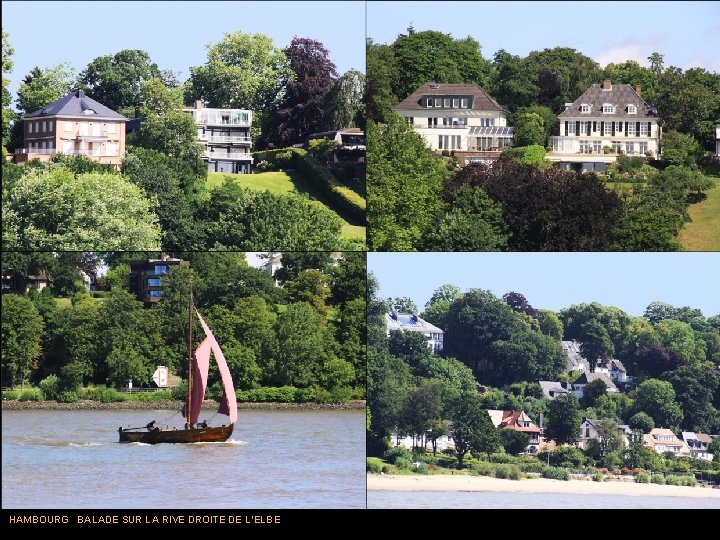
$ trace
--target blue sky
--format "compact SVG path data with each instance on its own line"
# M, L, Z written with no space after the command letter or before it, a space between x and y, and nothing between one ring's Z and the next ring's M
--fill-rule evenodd
M464 291L470 288L489 289L499 297L511 291L522 293L533 307L558 310L573 304L597 301L604 305L617 306L633 316L640 316L651 301L662 301L678 307L687 306L701 309L705 317L720 314L720 253L685 253L368 253L368 271L374 273L380 281L380 297L411 297L421 310L437 287L446 283L457 285Z
M2 24L15 51L10 90L14 95L22 78L35 66L45 68L67 60L79 72L96 57L115 53L124 49L141 49L147 51L160 68L180 71L180 82L188 78L190 67L202 65L206 60L206 45L221 40L225 32L263 33L271 37L277 47L285 48L295 35L319 40L327 47L340 75L350 69L365 70L365 5L363 1L301 2L259 2L142 1L138 2L2 1Z
M490 58L502 48L515 55L526 56L530 51L560 46L573 48L597 61L604 67L608 63L634 59L642 65L648 65L647 56L656 51L664 55L666 67L673 65L680 68L701 67L720 73L720 2L581 2L412 2L372 2L368 3L367 18L368 36L378 43L391 43L412 24L416 31L435 30L460 38L471 36L481 44L483 57Z

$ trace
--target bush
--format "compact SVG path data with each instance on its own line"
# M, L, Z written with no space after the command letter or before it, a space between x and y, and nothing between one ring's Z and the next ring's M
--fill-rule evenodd
M126 399L125 395L117 390L113 388L101 388L100 391L100 401L103 403L109 403L125 401Z
M372 473L379 474L382 470L382 463L375 458L366 458L366 471Z
M541 473L544 467L543 463L538 460L534 460L531 462L525 462L520 464L519 467L522 472L528 472Z
M472 465L472 471L476 474L482 476L494 476L495 472L493 465L487 462L480 462Z
M520 469L517 465L507 464L495 464L494 467L495 478L506 479L519 480L523 476Z
M654 484L663 485L667 484L664 476L660 474L653 474L651 478L651 482Z
M103 298L108 296L109 292L110 291L93 291L92 290L91 295L93 298Z
M646 473L641 473L637 475L636 474L635 481L637 483L644 483L646 484L650 482L650 476Z
M2 399L5 400L17 400L19 396L19 391L15 390L3 390L2 393Z
M55 375L51 375L40 381L39 386L47 400L57 400L59 393L59 378Z
M416 473L425 475L429 474L429 470L427 464L423 463L421 463L415 470Z
M602 482L604 479L604 475L599 473L596 473L592 475L592 481L598 482Z
M544 467L540 475L544 478L560 480L568 481L570 480L570 476L567 470L563 468L557 467Z
M245 402L276 402L289 403L295 401L295 397L297 389L291 386L284 386L282 387L264 387L248 390L237 390L236 394L238 401Z
M74 403L78 401L80 397L76 391L70 390L65 390L60 392L56 400L61 403Z
M395 461L394 465L400 470L410 470L412 465L410 460L404 457L398 457Z
M411 452L406 448L399 446L388 449L383 457L386 462L393 464L396 464L397 459L406 459L409 463L412 458Z
M666 477L666 484L676 486L688 486L692 487L696 486L697 482L694 476L681 476L671 475Z
M18 397L19 401L42 401L44 398L42 390L38 388L29 388L21 391Z

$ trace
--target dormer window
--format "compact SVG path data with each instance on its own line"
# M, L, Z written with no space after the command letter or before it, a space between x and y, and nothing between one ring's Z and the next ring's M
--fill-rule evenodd
M591 111L591 106L587 104L581 104L580 108L580 112L583 113L590 113Z
M438 108L442 106L442 99L440 98L435 98L434 103L435 107L439 107Z
M444 107L446 108L450 108L450 106L451 100L448 98L444 98Z
M461 101L457 98L453 98L453 108L457 109L458 107L459 109L459 101Z
M426 106L428 107L432 107L433 105L433 99L431 98L427 98Z
M614 107L612 104L606 103L602 105L602 113L605 114L612 114L614 111Z
M635 105L631 104L630 103L627 107L627 113L630 114L637 114L637 109Z
M463 98L462 100L461 98L461 108L468 108L468 100L467 98Z

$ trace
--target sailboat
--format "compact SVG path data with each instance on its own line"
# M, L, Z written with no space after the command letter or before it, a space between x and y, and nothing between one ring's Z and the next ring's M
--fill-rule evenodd
M188 391L185 405L181 411L185 419L185 427L181 429L154 426L155 420L140 428L119 428L119 442L135 442L151 444L166 443L224 442L232 435L237 418L237 401L231 375L224 355L216 339L202 317L193 304L191 283L188 307ZM218 413L229 416L229 425L208 426L207 422L197 423L206 390L211 350L218 365L222 380L223 392ZM192 344L193 313L195 313L205 335L204 339L193 353Z

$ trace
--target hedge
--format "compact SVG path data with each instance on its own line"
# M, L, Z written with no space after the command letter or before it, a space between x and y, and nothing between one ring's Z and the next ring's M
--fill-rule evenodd
M331 204L352 223L366 224L366 203L365 199L348 187L344 185L324 166L304 150L299 148L282 149L254 152L255 164L265 160L273 168L287 168L291 166L297 170L307 181L320 189L326 196ZM292 156L288 160L288 153Z

